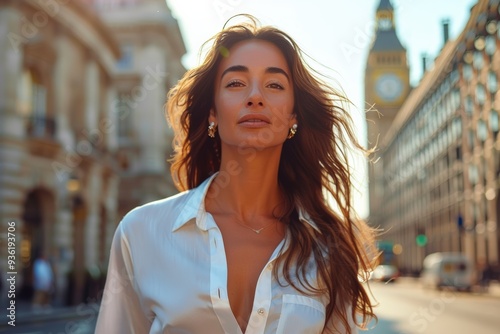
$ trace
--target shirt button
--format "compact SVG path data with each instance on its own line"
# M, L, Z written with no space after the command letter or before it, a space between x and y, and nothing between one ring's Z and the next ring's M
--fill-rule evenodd
M265 312L264 308L259 308L257 311L258 314L262 316L263 314L264 316Z

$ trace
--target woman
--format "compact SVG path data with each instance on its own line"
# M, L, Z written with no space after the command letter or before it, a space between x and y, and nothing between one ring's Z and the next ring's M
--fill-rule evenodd
M226 28L213 38L213 44L201 66L188 72L170 93L167 105L168 116L176 134L172 173L181 194L145 205L130 212L119 225L113 243L106 285L96 333L356 333L357 313L364 325L373 315L371 303L358 276L369 269L370 263L365 251L371 243L370 232L364 225L353 223L350 199L350 174L346 159L346 149L349 142L356 144L347 113L337 104L346 100L315 78L302 60L300 49L288 35L272 27L261 27L252 19L251 23ZM324 194L330 194L340 207L340 213L332 211Z

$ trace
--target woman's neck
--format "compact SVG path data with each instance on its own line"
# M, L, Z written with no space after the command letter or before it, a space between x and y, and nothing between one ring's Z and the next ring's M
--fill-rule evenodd
M240 152L231 152L222 155L220 171L211 184L207 197L212 203L216 203L215 208L226 213L236 214L243 219L246 219L257 216L265 216L270 217L281 214L277 210L278 206L284 201L278 183L278 173L280 154L282 152L257 152L251 155L245 155Z

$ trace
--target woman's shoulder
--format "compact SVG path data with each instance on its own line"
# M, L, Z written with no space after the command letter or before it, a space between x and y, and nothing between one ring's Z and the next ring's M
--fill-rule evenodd
M122 229L126 232L132 232L138 228L142 229L146 227L151 228L151 227L160 226L166 228L173 225L177 217L181 214L183 210L189 202L189 200L192 196L193 189L162 199L153 201L134 208L125 215L120 223Z
M140 230L147 228L150 232L154 233L162 231L172 231L174 227L196 216L198 212L203 205L204 198L209 185L213 177L210 177L197 187L166 198L147 203L134 209L127 213L120 223L122 231L127 234L132 234L141 232Z

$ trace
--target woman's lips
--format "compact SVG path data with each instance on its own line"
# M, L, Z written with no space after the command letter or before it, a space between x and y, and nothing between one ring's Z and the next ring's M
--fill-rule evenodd
M269 125L269 123L265 121L258 119L250 119L237 123L245 127L261 127Z
M247 127L260 127L265 126L270 124L270 120L266 115L262 114L247 114L242 117L238 120L238 124Z

